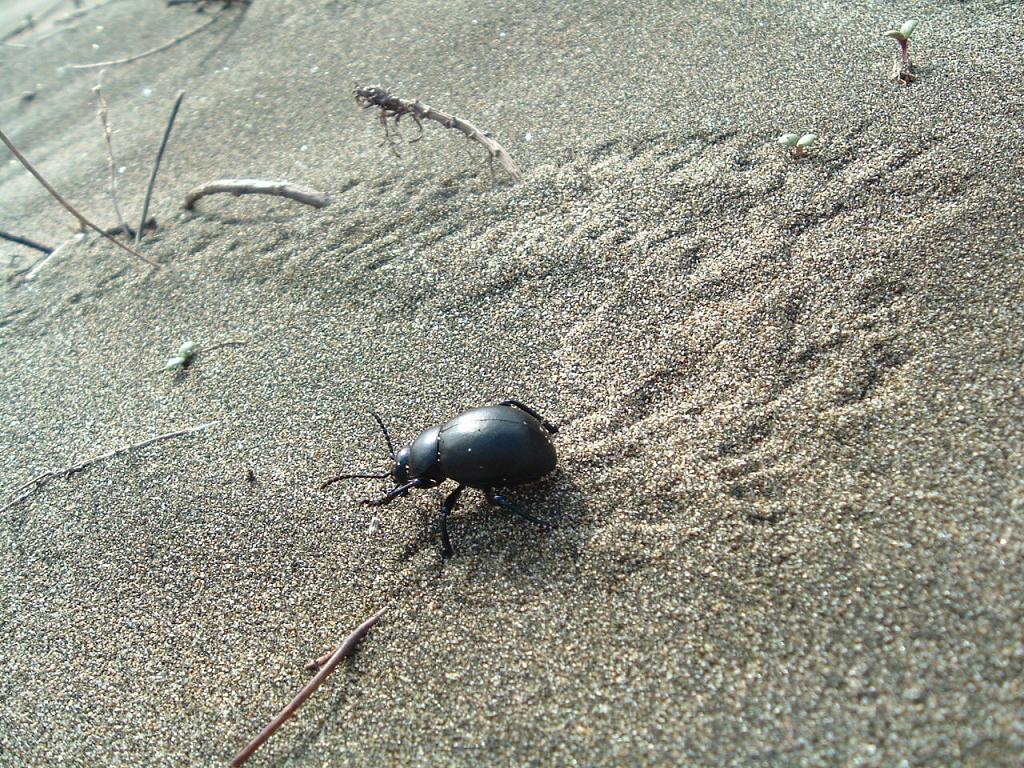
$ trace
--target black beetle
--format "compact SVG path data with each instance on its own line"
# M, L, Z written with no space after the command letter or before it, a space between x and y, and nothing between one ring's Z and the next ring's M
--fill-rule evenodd
M557 432L558 428L527 405L514 400L507 400L495 405L476 408L464 412L442 425L432 427L420 433L412 443L396 452L388 430L376 412L371 414L380 426L385 438L393 465L389 472L381 474L345 474L330 479L321 484L321 490L341 480L356 478L392 478L396 485L380 499L362 501L368 506L383 506L415 489L435 487L450 478L459 484L446 498L441 510L440 530L444 558L453 554L446 520L466 486L482 490L490 503L504 508L536 524L548 524L524 512L494 491L495 487L507 487L533 482L550 473L557 465L555 449L548 435Z

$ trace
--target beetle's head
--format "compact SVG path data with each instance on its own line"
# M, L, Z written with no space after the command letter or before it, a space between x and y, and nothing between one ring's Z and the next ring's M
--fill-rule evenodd
M406 446L396 453L392 453L393 463L391 471L391 476L396 485L403 485L408 482L408 473L410 457L410 447Z

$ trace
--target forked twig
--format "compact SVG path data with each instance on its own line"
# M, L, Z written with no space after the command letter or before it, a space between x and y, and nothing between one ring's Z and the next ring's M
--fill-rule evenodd
M417 100L412 101L392 96L385 90L379 87L356 88L355 95L357 100L364 108L377 107L381 109L380 118L385 130L385 142L398 154L394 147L394 141L389 133L387 120L393 119L396 127L402 115L410 115L422 134L422 120L432 120L448 128L457 130L484 147L488 154L488 161L493 170L493 161L497 159L513 179L518 182L523 180L522 173L504 148L492 137L469 121L433 108Z
M145 228L151 198L160 164L181 103L185 95L185 91L179 91L167 124L163 136L154 164L147 188L139 226L135 235L135 245L138 246Z
M317 208L327 207L331 201L329 197L311 188L295 185L281 181L243 178L241 179L219 179L198 186L189 191L186 196L184 206L185 210L192 210L199 199L208 195L220 193L229 193L236 196L247 194L265 194L286 197Z
M159 46L125 58L93 63L69 65L69 69L89 69L116 66L133 62L168 49L195 35L214 23L228 6L225 5L208 19L187 32Z
M44 187L56 200L78 220L80 224L93 230L116 245L152 267L159 268L157 263L147 258L135 250L109 235L102 229L87 219L53 188L32 164L24 156L4 133L0 129L0 139L11 151L19 161Z
M287 721L295 712L320 686L344 658L352 654L359 642L386 612L386 608L382 608L357 628L333 653L324 665L309 682L250 743L233 758L229 765L233 768L243 765L283 723Z
M116 162L113 154L111 134L108 119L108 107L102 92L102 81L105 70L101 70L99 74L97 84L92 90L96 94L98 102L98 109L97 114L102 126L107 150L110 175L110 194L120 230L126 233L130 230L124 220L120 207L117 191L117 177Z
M318 672L330 659L335 651L331 649L319 657L308 662L307 663L304 668L307 672L314 673Z
M201 425L156 436L141 442L115 449L103 454L80 462L66 469L44 472L11 491L16 496L0 509L3 512L15 505L43 486L49 480L61 477L65 478L82 471L92 465L126 453L144 448L161 441L176 437L190 434L204 430L220 422L212 421Z

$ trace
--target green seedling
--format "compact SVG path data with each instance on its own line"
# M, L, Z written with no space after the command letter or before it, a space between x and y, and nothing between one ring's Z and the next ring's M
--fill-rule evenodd
M791 148L793 158L802 158L807 156L809 151L817 142L818 136L812 133L802 134L790 133L786 133L779 136L777 143L784 145Z
M162 371L173 371L182 370L188 367L191 363L198 351L198 346L195 342L189 341L185 341L179 348L176 354L169 358Z
M920 22L916 19L907 20L899 29L893 29L886 32L885 36L892 38L900 45L900 58L896 61L893 72L893 79L906 85L917 79L909 58L909 38Z

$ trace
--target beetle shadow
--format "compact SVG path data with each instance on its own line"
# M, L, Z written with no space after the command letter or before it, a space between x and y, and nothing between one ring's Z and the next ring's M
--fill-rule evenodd
M442 488L431 511L423 513L419 533L404 546L399 562L408 561L424 548L435 550L440 574L452 561L469 559L499 563L501 568L523 573L574 568L592 527L584 491L568 474L558 469L548 477L531 485L495 490L526 513L545 521L549 525L538 525L511 512L488 503L480 491L467 489L455 511L449 517L449 530L455 554L448 560L441 556L439 525L440 502L444 497Z

